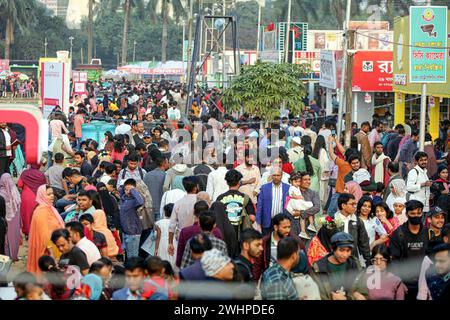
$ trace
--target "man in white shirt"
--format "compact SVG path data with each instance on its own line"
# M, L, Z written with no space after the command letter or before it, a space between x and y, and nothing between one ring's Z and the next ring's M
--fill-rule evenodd
M301 141L300 137L294 137L291 141L291 148L287 151L289 158L289 162L294 163L298 161L302 156L303 158L303 149L301 146Z
M229 188L225 180L225 176L228 171L225 163L219 165L219 167L208 175L207 182L206 191L211 198L213 202L222 194L228 191ZM226 162L225 156L223 161Z
M84 225L78 221L74 221L66 224L66 229L70 232L71 240L73 244L84 252L87 258L89 266L93 263L101 258L101 255L98 249L94 243L85 237L84 230Z
M417 164L414 168L409 171L407 178L406 188L408 193L407 196L408 200L416 200L421 201L424 205L423 212L427 214L430 210L429 205L430 193L430 189L432 182L428 177L427 171L428 157L427 153L419 151L415 155L415 160ZM424 214L425 218L426 214Z
M9 133L8 128L6 123L0 123L0 176L4 173L9 171L9 160L12 155L11 137Z
M177 102L173 101L174 102L170 102L170 106L167 111L167 116L169 120L175 120L177 121L181 119L181 115L180 111L177 107Z

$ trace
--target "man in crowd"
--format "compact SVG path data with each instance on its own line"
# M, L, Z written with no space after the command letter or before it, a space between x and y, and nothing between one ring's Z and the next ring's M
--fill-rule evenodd
M369 238L365 227L363 222L360 218L356 216L356 208L357 204L354 195L344 193L339 196L338 201L338 205L339 211L336 213L335 218L344 221L344 232L350 234L354 240L354 245L352 245L352 254L355 258L359 259L359 255L361 255L365 261L367 267L371 264L371 260L369 242Z
M117 190L118 189L123 185L125 181L129 179L133 179L136 181L143 180L146 173L146 171L142 168L138 166L139 164L139 157L137 153L133 153L128 156L128 163L127 167L121 170L118 176L117 186Z
M87 162L85 156L84 152L80 151L76 151L74 157L75 163L72 167L79 169L82 176L87 177L88 177L92 176L93 170L92 166Z
M66 229L69 230L71 240L74 245L82 250L85 254L87 258L89 266L93 264L93 263L101 258L101 255L98 249L93 242L86 238L84 231L84 225L80 222L74 221L66 224Z
M428 157L426 153L418 151L414 156L414 158L417 164L414 168L409 171L407 178L406 185L406 189L409 194L409 199L414 200L418 200L424 204L424 208L423 210L425 214L429 212L430 188L433 182L428 178L427 169Z
M378 141L373 144L374 153L371 162L372 164L370 172L373 178L376 183L382 183L386 186L388 185L390 177L388 170L388 166L391 161L390 158L385 155L383 151L383 147L382 142Z
M158 157L155 162L156 162L157 168L145 174L144 179L143 179L149 190L152 200L153 208L153 212L155 216L155 220L158 221L160 218L160 208L161 202L163 195L163 186L166 174L166 171L169 167L168 159L164 157Z
M368 122L363 122L361 125L361 130L354 136L357 138L358 144L360 147L360 151L362 155L362 159L361 166L362 168L366 169L370 168L371 165L372 151L368 137L368 134L370 130L370 123Z
M408 289L406 300L415 300L418 290L418 281L421 263L424 257L428 244L428 230L423 224L423 211L424 205L421 201L415 200L409 200L406 204L406 213L409 220L402 225L392 234L389 245L393 261L396 265L397 274L401 277Z
M261 177L260 171L258 167L254 165L255 161L254 160L253 155L250 154L249 150L245 150L245 163L240 165L236 167L236 170L240 172L243 177L241 181L241 186L238 190L249 196L253 203L257 203L257 197L256 199L257 194L256 190L259 185Z

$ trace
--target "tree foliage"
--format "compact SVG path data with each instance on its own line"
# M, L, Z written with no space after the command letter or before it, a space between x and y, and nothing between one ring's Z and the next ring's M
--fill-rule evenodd
M304 106L302 100L306 94L306 90L301 79L305 77L309 70L303 65L284 64L279 64L263 62L258 62L254 65L244 67L241 74L233 82L230 88L225 91L223 101L227 112L240 111L242 106L245 112L262 117L268 120L273 120L275 116L280 116L280 107L284 102L286 108L290 110L291 114L299 114L302 110Z

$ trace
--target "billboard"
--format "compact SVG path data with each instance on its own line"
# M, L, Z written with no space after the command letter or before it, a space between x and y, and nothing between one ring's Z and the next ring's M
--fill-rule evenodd
M352 91L359 92L393 92L393 51L358 51L355 55L354 59Z
M41 73L41 103L45 119L50 113L56 105L61 106L63 112L67 114L68 113L70 92L70 62L65 62L64 60L53 58L41 59L40 63Z

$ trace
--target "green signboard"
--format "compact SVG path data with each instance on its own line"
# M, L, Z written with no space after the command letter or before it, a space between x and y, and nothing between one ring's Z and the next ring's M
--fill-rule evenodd
M447 7L441 6L411 6L410 11L410 83L446 83L446 65L447 61L446 57L447 37Z

